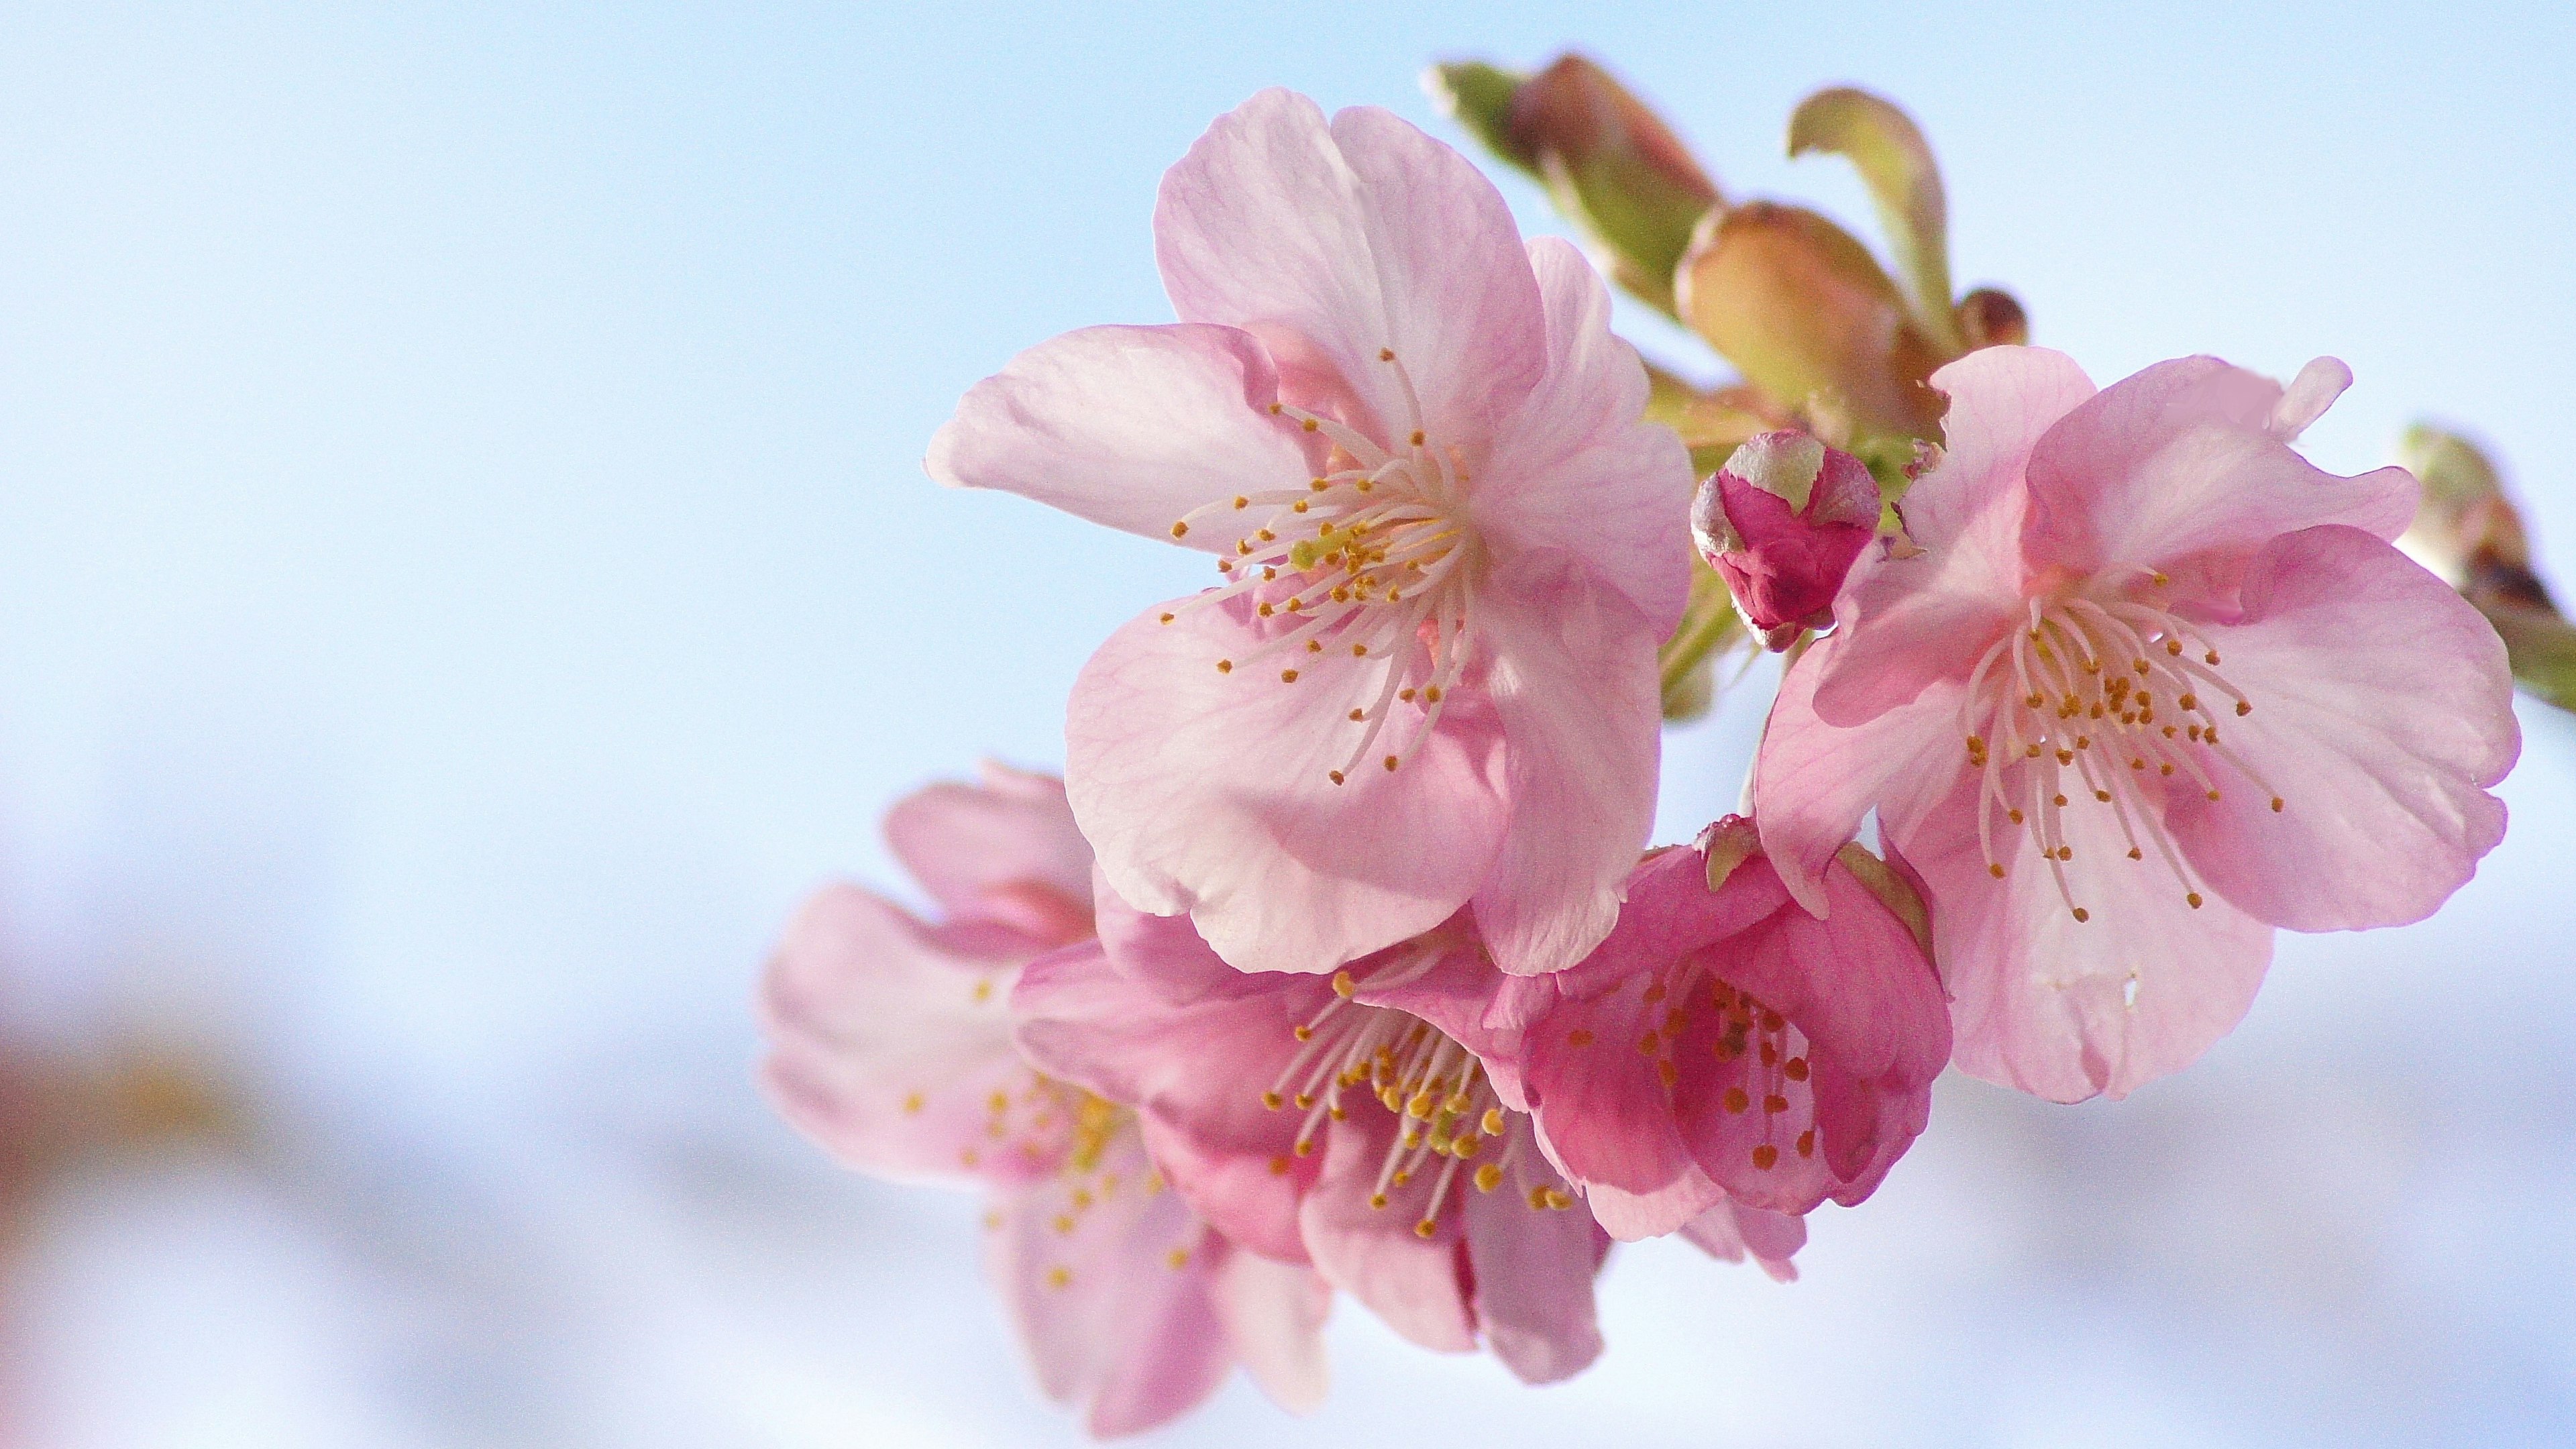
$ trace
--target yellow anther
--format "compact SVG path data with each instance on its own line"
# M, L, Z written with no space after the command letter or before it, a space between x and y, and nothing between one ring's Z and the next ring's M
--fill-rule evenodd
M2189 892L2186 896L2187 904L2194 909L2200 909L2204 903L2203 898L2198 892Z
M1345 999L1351 998L1356 992L1356 980L1348 970L1341 970L1336 972L1331 981L1332 988L1337 995Z
M1187 536L1189 529L1187 522L1177 521L1171 527L1171 534L1175 539Z
M903 1111L907 1114L916 1114L923 1110L925 1103L924 1094L918 1091L914 1091L907 1094L903 1100Z
M1594 1035L1590 1030L1578 1028L1570 1032L1567 1039L1569 1045L1578 1048L1587 1047L1593 1043L1595 1039Z
M1499 1136L1503 1130L1505 1121L1502 1109L1498 1107L1488 1107L1480 1120L1480 1130L1487 1136Z
M1503 1176L1503 1170L1498 1164L1486 1163L1476 1169L1473 1180L1478 1191L1489 1193L1499 1186Z
M1050 1268L1046 1281L1051 1289L1061 1290L1069 1286L1072 1276L1069 1268L1060 1265Z
M2082 907L2074 907L2072 913L2075 920L2080 923L2089 921L2089 911Z
M1775 1167L1779 1156L1777 1147L1767 1143L1753 1147L1750 1159L1757 1170L1768 1171Z
M1726 1088L1722 1098L1722 1105L1728 1113L1742 1114L1749 1109L1751 1100L1748 1093L1741 1086Z

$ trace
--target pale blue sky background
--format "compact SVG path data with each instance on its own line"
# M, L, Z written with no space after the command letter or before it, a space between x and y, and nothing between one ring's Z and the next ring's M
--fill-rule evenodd
M917 458L960 391L1022 348L1075 325L1166 319L1146 230L1156 178L1215 114L1270 83L1393 108L1451 140L1415 80L1434 56L1532 62L1579 41L1661 105L1733 194L1807 197L1860 225L1867 208L1838 163L1781 158L1787 109L1815 85L1853 80L1901 98L1944 158L1960 282L2001 281L2101 380L2195 350L2281 374L2332 351L2360 382L2307 442L2321 463L2357 472L2418 414L2469 422L2508 460L2544 546L2576 558L2576 493L2565 462L2576 331L2576 25L2564 7L1407 6L125 6L7 5L0 93L0 923L12 1015L68 1037L141 1015L229 1040L322 1170L226 1168L85 1187L37 1274L35 1347L61 1444L1018 1443L1065 1431L1029 1398L968 1261L971 1207L841 1181L761 1115L746 1093L748 978L796 898L839 871L890 882L874 819L897 792L991 754L1056 763L1063 692L1092 644L1136 609L1200 581L1177 552L924 480ZM1319 1423L1291 1426L1239 1388L1180 1442L1375 1442L1387 1413L1427 1431L1577 1439L1604 1412L1648 1442L1861 1443L2540 1442L2576 1425L2566 953L2556 940L2576 837L2576 728L2535 709L2508 842L2444 917L2406 932L2285 944L2256 1018L2192 1076L2119 1107L2043 1111L1970 1087L1946 1094L1930 1140L1867 1211L1821 1220L1806 1284L1784 1291L1649 1248L1612 1273L1609 1365L1572 1389L1524 1393L1485 1366L1417 1356L1345 1313L1342 1395ZM1663 831L1678 839L1733 801L1752 712L1673 736ZM1705 369L1683 339L1641 327L1650 351ZM1531 187L1503 182L1528 227L1552 226Z

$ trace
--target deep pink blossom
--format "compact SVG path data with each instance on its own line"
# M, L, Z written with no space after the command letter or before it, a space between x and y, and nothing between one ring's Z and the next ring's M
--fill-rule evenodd
M2272 929L2347 930L2420 920L2465 882L2505 829L2505 807L2489 794L2520 749L2502 645L2471 607L2388 544L2414 512L2415 482L2397 467L2341 478L2312 467L2288 445L2350 382L2340 362L2312 362L2288 389L2208 357L2162 363L2099 393L2070 359L2038 348L1996 347L1961 358L1932 379L1950 398L1946 454L1902 504L1919 558L1863 557L1835 609L1838 628L1785 678L1757 765L1754 795L1764 840L1793 894L1823 910L1822 868L1870 809L1935 895L1936 952L1953 998L1958 1065L1973 1074L2063 1101L2128 1090L2190 1062L2243 1016L2268 965Z
M1783 649L1803 631L1830 625L1832 603L1855 559L1876 534L1882 504L1877 483L1861 460L1797 431L1761 433L1743 443L1695 494L1692 515L1693 538L1704 560L1725 579L1741 616L1770 649Z
M1601 1351L1591 1284L1610 1242L1536 1144L1513 1082L1496 1080L1485 1063L1509 1056L1511 1034L1484 1025L1506 978L1485 955L1470 915L1324 976L1230 971L1183 921L1135 914L1104 894L1100 946L1055 954L1031 966L1018 991L1022 1046L1051 1072L1138 1107L1159 1160L1196 1209L1251 1249L1313 1265L1413 1341L1444 1352L1486 1347L1523 1380L1549 1382L1578 1372ZM1708 1223L1706 1245L1724 1257L1752 1251L1777 1273L1797 1243L1774 1223L1741 1231L1731 1218Z
M1523 244L1499 194L1467 160L1384 110L1351 108L1330 121L1306 98L1274 89L1220 119L1164 179L1155 218L1157 256L1179 325L1087 328L1036 347L972 390L932 444L926 466L943 483L1016 491L1098 522L1213 553L1224 586L1150 609L1102 646L1078 679L1067 714L1072 806L1119 895L1157 914L1188 914L1227 961L1245 970L1326 971L1434 928L1467 906L1502 969L1523 974L1570 966L1606 933L1651 820L1660 744L1656 645L1678 620L1688 591L1688 457L1670 431L1640 421L1648 384L1633 350L1610 333L1607 291L1574 247L1553 238Z
M1106 1438L1167 1423L1205 1400L1239 1361L1280 1404L1303 1411L1321 1401L1325 1379L1320 1334L1330 1290L1308 1269L1246 1253L1192 1212L1150 1159L1134 1113L1029 1067L1014 1048L1010 995L1024 964L1046 951L1091 936L1090 861L1056 780L990 767L981 786L933 785L890 812L886 832L899 857L950 915L935 926L856 886L830 887L809 901L789 929L764 979L763 1024L774 1048L760 1071L764 1087L787 1119L850 1165L891 1177L981 1183L987 1190L986 1264L1047 1395L1082 1408L1088 1430Z
M1849 1206L1868 1196L1927 1123L1931 1084L1951 1052L1945 1001L1924 946L1904 918L1854 873L1852 863L1888 874L1856 848L1822 872L1832 915L1821 921L1796 903L1754 845L1753 825L1733 817L1712 827L1697 847L1662 851L1638 867L1619 925L1592 957L1572 971L1522 985L1510 1014L1528 1024L1513 1061L1554 1161L1588 1192L1596 1217L1621 1239L1668 1233L1722 1205L1769 1214L1801 1215L1829 1199Z

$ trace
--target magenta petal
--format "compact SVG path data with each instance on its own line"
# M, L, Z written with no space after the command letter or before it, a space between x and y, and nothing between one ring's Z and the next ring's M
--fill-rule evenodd
M2504 835L2506 807L2487 792L2513 765L2521 744L2503 646L2486 621L2448 586L2387 544L2355 528L2319 527L2279 538L2256 557L2245 581L2240 622L2211 632L2228 678L2249 694L2250 714L2224 719L2225 746L2261 773L2266 783L2223 777L2217 803L2196 789L2173 791L2168 820L2191 861L2231 903L2274 925L2313 931L2396 925L2427 917L2474 873L2477 861Z
M1200 608L1160 625L1164 606L1123 627L1095 654L1076 682L1068 712L1068 787L1074 809L1116 894L1157 915L1187 912L1222 958L1246 971L1322 972L1436 926L1462 905L1486 876L1505 807L1486 740L1446 718L1395 772L1363 765L1336 786L1329 774L1351 763L1344 711L1359 690L1359 661L1333 652L1296 656L1300 681L1282 683L1280 654L1261 667L1220 674L1214 663L1257 648L1258 638L1226 608ZM1420 711L1399 703L1395 739L1410 739Z
M887 814L883 829L895 854L909 872L955 919L998 919L1050 944L1089 934L1092 852L1078 831L1059 780L987 762L982 784L934 783L900 800Z
M1689 590L1689 545L1685 523L1693 481L1687 452L1671 429L1642 420L1648 380L1633 348L1609 330L1609 296L1597 273L1572 245L1558 238L1537 238L1528 243L1548 314L1549 377L1500 428L1471 500L1478 526L1506 550L1559 547L1627 594L1659 638L1677 625Z
M1301 1220L1305 1243L1318 1270L1334 1285L1352 1294L1398 1333L1424 1347L1447 1352L1468 1352L1476 1347L1461 1280L1459 1236L1453 1216L1426 1239L1413 1231L1431 1186L1418 1180L1383 1207L1371 1207L1381 1168L1395 1137L1395 1118L1379 1111L1357 1111L1329 1132L1322 1175L1304 1201Z
M1175 309L1183 319L1252 328L1290 354L1311 351L1313 369L1353 387L1383 426L1400 426L1407 410L1393 371L1378 360L1381 348L1396 351L1419 388L1427 428L1444 437L1482 436L1540 378L1546 363L1539 291L1500 193L1464 158L1386 111L1355 107L1327 124L1312 100L1270 89L1220 119L1164 177L1155 216L1157 258Z
M1661 717L1655 635L1632 604L1558 552L1527 554L1499 572L1477 603L1476 623L1495 654L1485 682L1506 738L1511 825L1490 874L1475 893L1476 919L1497 966L1510 975L1540 974L1571 967L1604 938L1617 920L1626 880L1651 829L1659 764Z
M2024 555L2034 569L2054 565L2085 574L2113 566L2159 567L2214 550L2248 553L2275 536L2317 524L2340 523L2393 539L2413 517L2417 490L2412 476L2394 466L2346 479L2316 469L2267 429L2284 396L2278 384L2203 356L2161 363L2114 385L2067 415L2033 450L2029 467L2031 506L2024 530Z
M1278 390L1271 360L1257 339L1233 328L1185 324L1159 327L1099 326L1066 334L1018 355L1002 372L974 386L933 440L924 466L941 484L1011 491L1109 527L1215 550L1230 542L1214 524L1184 538L1173 527L1190 511L1243 493L1304 486L1312 471L1302 436L1293 424L1268 412Z
M1791 893L1810 912L1829 911L1822 877L1835 852L1850 841L1873 804L1894 810L1917 796L1939 797L1966 769L1963 737L1956 724L1963 684L1938 686L1847 729L1830 724L1816 713L1817 681L1830 675L1851 638L1839 635L1817 644L1783 677L1756 760L1752 793L1763 849Z
M988 933L1004 947L995 954L963 957L949 948L942 935L883 899L853 886L835 886L809 899L786 933L764 977L759 1010L773 1050L761 1066L761 1085L787 1119L847 1164L895 1177L980 1180L1054 1170L1054 1158L1024 1163L1017 1154L985 1153L989 1098L996 1092L1024 1101L1032 1076L1012 1044L1008 1003L1015 973L1039 947L1004 933Z
M1584 1210L1531 1207L1527 1193L1534 1186L1570 1191L1554 1173L1518 1164L1501 1189L1488 1193L1470 1193L1463 1205L1465 1243L1474 1286L1473 1303L1477 1326L1491 1351L1522 1381L1535 1384L1561 1381L1589 1366L1602 1352L1592 1282L1608 1247L1608 1238Z
M1272 1401L1292 1413L1310 1413L1323 1403L1329 1380L1322 1331L1331 1307L1331 1289L1311 1268L1273 1261L1249 1252L1227 1249L1211 1285L1213 1301L1229 1344L1250 1375ZM1211 1241L1209 1251L1220 1251L1221 1244Z

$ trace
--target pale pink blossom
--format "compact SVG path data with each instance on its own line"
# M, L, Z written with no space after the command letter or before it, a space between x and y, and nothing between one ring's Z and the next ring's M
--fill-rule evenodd
M1638 868L1618 927L1589 960L1568 973L1521 984L1506 1014L1527 1024L1512 1062L1554 1161L1588 1193L1595 1216L1616 1236L1628 1240L1682 1229L1716 1210L1796 1217L1829 1200L1850 1206L1869 1196L1927 1123L1931 1085L1951 1052L1945 1001L1924 945L1904 918L1853 872L1856 863L1887 879L1883 865L1853 850L1822 871L1831 916L1820 920L1796 903L1755 846L1753 825L1733 817L1710 828L1696 847L1661 851ZM1741 1227L1758 1252L1771 1223L1759 1215Z
M1105 643L1077 680L1067 715L1071 803L1115 891L1150 912L1189 915L1226 960L1245 970L1325 971L1437 927L1466 906L1505 972L1567 967L1606 934L1651 821L1660 746L1657 649L1688 595L1688 457L1670 431L1640 421L1648 383L1633 350L1610 333L1607 291L1574 247L1552 238L1523 243L1499 194L1467 160L1382 109L1348 109L1329 121L1304 97L1274 89L1220 119L1164 179L1154 220L1158 261L1179 325L1085 328L1034 348L970 391L931 445L926 467L942 483L1013 490L1095 521L1213 554L1224 586L1149 609Z
M1055 954L1031 966L1018 991L1022 1046L1050 1071L1138 1108L1159 1161L1196 1210L1250 1249L1284 1259L1308 1262L1415 1343L1457 1353L1483 1345L1524 1381L1549 1382L1577 1373L1601 1352L1591 1284L1610 1243L1535 1142L1513 1082L1495 1080L1485 1064L1508 1053L1511 1037L1484 1024L1507 978L1487 959L1467 911L1432 931L1325 976L1238 972L1226 967L1184 921L1132 912L1104 893L1098 947ZM1748 1244L1776 1272L1796 1245L1769 1223L1741 1233L1730 1219L1708 1224L1710 1250L1741 1258Z
M887 834L899 858L949 914L935 926L856 886L829 887L808 902L789 929L765 977L761 1013L773 1050L760 1069L763 1086L787 1119L850 1165L889 1177L980 1183L987 1191L985 1262L1044 1392L1081 1410L1090 1433L1113 1437L1165 1424L1204 1401L1240 1362L1281 1405L1303 1411L1320 1402L1325 1384L1320 1332L1330 1291L1309 1269L1248 1254L1192 1212L1151 1161L1134 1113L1029 1067L1014 1048L1010 994L1027 961L1091 934L1090 861L1056 780L989 766L981 786L935 785L904 800L888 815Z
M1770 649L1783 649L1804 631L1830 625L1832 604L1851 566L1876 533L1882 505L1877 483L1861 460L1797 431L1775 431L1757 435L1743 443L1699 489L1691 510L1694 541L1705 561L1725 579L1741 616Z
M2415 481L2397 467L2346 478L2315 469L2288 445L2350 382L2340 362L2313 361L2288 389L2208 357L2162 363L2099 393L2069 358L2041 349L1996 347L1961 358L1932 379L1949 397L1946 456L1911 488L1901 509L1919 558L1863 557L1836 607L1837 629L1786 676L1757 765L1754 795L1763 837L1793 894L1824 910L1821 868L1870 810L1935 895L1936 952L1953 998L1957 1064L1973 1074L2059 1100L2119 1094L2189 1063L2242 1018L2267 967L2274 926L2313 931L2394 925L2426 917L2468 878L2505 829L2505 806L2489 794L2520 749L2502 645L2473 609L2389 544L2414 512Z

